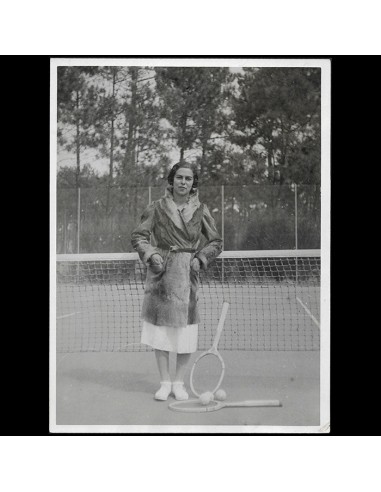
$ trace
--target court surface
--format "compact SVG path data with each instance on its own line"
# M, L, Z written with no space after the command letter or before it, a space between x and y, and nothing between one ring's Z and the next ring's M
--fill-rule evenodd
M320 391L319 376L320 368L320 351L255 351L221 350L226 366L226 372L222 387L227 391L227 401L254 399L276 399L281 401L283 407L253 408L227 408L214 412L198 414L190 414L174 412L168 408L168 403L175 400L171 396L167 402L157 402L153 397L159 382L154 352L80 353L57 354L56 363L56 426L90 426L87 432L91 432L91 426L146 426L144 432L160 432L156 426L166 426L164 432L186 433L192 431L192 426L216 426L215 433L224 433L224 426L237 426L320 426ZM171 354L171 371L174 366L174 359ZM186 381L189 390L189 368ZM103 432L111 432L104 428Z

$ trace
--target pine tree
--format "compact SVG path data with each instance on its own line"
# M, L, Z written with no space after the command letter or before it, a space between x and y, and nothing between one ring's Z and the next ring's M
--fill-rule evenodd
M224 133L224 124L227 124L223 109L223 104L227 97L226 91L229 80L229 70L225 68L178 67L156 68L156 76L158 92L161 98L162 116L167 119L172 127L172 137L179 150L179 156L180 160L184 159L186 152L192 149L198 150L200 172L201 176L207 175L207 164L208 158L207 154L213 152L215 146L212 139Z

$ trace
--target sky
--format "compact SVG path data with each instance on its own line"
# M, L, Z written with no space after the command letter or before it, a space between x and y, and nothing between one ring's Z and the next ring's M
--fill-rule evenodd
M87 149L81 153L81 168L87 164L89 165L101 175L108 172L108 167L109 163L107 158L101 158L97 156L97 149ZM62 167L76 167L76 158L75 153L70 152L62 149L59 149L57 157L57 171Z

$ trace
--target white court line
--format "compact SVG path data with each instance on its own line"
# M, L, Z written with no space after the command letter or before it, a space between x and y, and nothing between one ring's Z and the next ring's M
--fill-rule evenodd
M315 317L314 317L310 311L298 297L296 297L297 300L305 310L307 313L311 318L317 326L319 328L320 328L320 324Z
M73 316L79 313L76 312L72 312L74 313L65 314L67 315L57 316L57 320L60 319L61 319Z

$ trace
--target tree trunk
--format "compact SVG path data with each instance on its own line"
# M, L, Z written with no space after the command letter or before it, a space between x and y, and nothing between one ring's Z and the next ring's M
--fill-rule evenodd
M77 194L76 192L77 208L77 217L81 216L80 215L80 200L78 191L80 187L80 147L81 149L80 142L80 119L77 115L76 122L76 186ZM76 105L77 113L79 112L80 98L80 94L78 90L76 93ZM79 227L80 227L79 220L77 220L76 231L76 237L79 238L79 232L80 234ZM79 250L79 244L77 244L77 250Z
M77 115L76 122L76 188L80 188L80 120L78 116ZM76 107L77 111L79 111L79 107L80 97L79 91L77 91L76 96Z
M184 159L184 155L186 148L186 139L187 119L187 113L183 113L180 120L180 137L179 141L180 147L180 161Z
M115 119L114 112L114 106L112 110L111 121L110 146L110 153L109 174L108 185L107 189L106 212L107 217L109 213L110 203L110 195L113 182L113 169L114 147L114 123ZM115 96L116 74L115 69L113 70L112 87L112 94L113 102L114 104Z
M279 175L279 184L281 185L284 183L285 179L284 175L284 171L287 166L287 158L288 136L288 132L284 123L281 120L281 154L280 158Z
M272 153L272 149L273 148L269 147L267 152L268 162L269 173L269 177L272 181L273 186L274 185L276 180L275 169L275 165L274 158Z
M313 216L315 221L321 215L321 211L319 205L321 205L321 198L320 185L313 185L312 187L311 185L313 197Z
M125 175L129 177L130 184L135 184L135 176L136 172L135 165L135 152L136 144L134 137L136 126L136 116L137 110L136 106L137 102L137 91L138 67L130 67L131 81L131 101L129 109L127 116L128 123L128 127L127 142L124 166Z
M207 147L208 140L207 139L202 142L202 153L200 167L200 177L203 177L205 170L206 159Z

